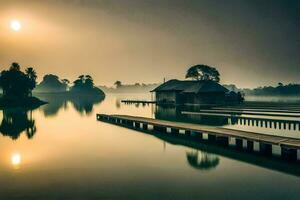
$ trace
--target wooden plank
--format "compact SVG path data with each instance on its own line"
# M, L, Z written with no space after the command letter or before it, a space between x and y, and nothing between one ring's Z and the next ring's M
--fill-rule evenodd
M232 137L254 141L277 145L282 145L286 147L300 149L300 139L279 136L275 136L258 133L239 130L225 129L227 128L212 127L195 124L168 121L149 118L133 116L125 115L109 115L99 114L96 116L108 117L117 119L128 120L140 123L145 123L151 125L170 127L178 129L190 130L190 131L206 133L215 135L220 136Z
M132 104L137 103L141 103L144 104L142 103L149 104L155 104L156 102L157 101L152 101L138 100L121 100L122 103L126 103L131 104L132 102Z

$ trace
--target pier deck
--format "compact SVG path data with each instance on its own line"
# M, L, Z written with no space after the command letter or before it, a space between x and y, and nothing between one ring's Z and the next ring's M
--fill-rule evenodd
M300 139L291 138L279 136L268 135L259 133L237 130L216 127L212 127L195 124L168 121L149 118L140 117L124 115L113 115L97 114L97 120L110 122L116 124L123 125L137 129L149 130L149 124L154 131L158 131L164 133L171 133L187 135L191 135L191 133L200 135L202 138L205 133L208 138L214 140L223 144L229 145L233 138L235 145L248 149L255 151L255 148L256 147L258 151L262 151L268 152L271 154L275 153L281 156L293 157L293 159L300 160ZM278 148L280 149L278 152Z
M144 104L155 104L156 102L157 101L153 101L139 100L121 100L122 103L131 104L135 104L139 103Z

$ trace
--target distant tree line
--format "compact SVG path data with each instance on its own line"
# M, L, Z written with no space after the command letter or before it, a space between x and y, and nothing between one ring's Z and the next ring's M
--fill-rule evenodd
M119 80L118 80L114 82L114 86L116 87L99 86L97 86L105 92L110 93L140 93L149 92L159 85L159 83L153 83L147 84L143 83L125 84Z
M259 87L252 89L240 89L238 88L234 85L224 85L227 89L235 91L239 91L243 93L248 96L281 96L279 95L288 96L296 96L300 95L300 84L292 84L292 83L284 85L285 84L280 83L279 82L277 86L269 86Z
M81 75L75 80L74 80L72 85L70 85L71 82L67 79L61 79L57 76L52 74L48 74L43 77L43 79L40 84L37 85L35 92L50 93L67 92L95 92L99 94L100 92L103 96L104 95L103 91L102 91L98 88L95 87L94 82L92 76L88 75Z
M65 79L60 80L58 76L56 75L50 74L48 74L44 76L42 81L38 84L35 90L37 92L62 92L66 91L70 82L69 80Z

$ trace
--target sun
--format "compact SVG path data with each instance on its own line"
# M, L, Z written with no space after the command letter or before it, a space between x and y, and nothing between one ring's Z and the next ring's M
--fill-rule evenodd
M11 158L11 164L15 167L19 166L21 163L21 155L17 153L16 153L12 155Z
M21 30L22 26L21 22L17 20L12 20L10 23L10 27L13 31L17 32Z

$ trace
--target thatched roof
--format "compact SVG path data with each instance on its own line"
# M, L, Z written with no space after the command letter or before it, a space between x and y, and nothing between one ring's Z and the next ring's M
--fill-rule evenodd
M207 80L206 81L202 80L198 81L189 81L191 80L186 81L182 81L174 79L166 82L162 84L150 92L174 91L176 91L184 93L201 93L220 92L228 92L228 89L227 89L221 85L216 82Z

